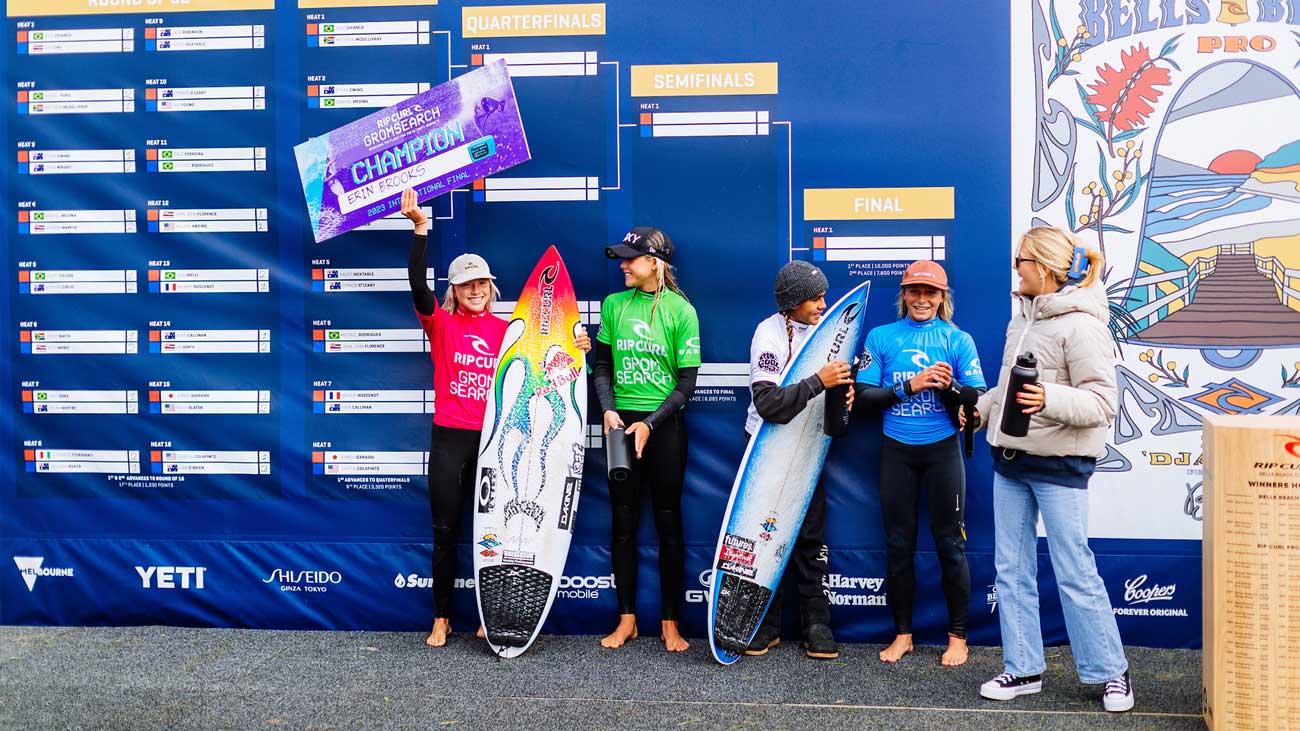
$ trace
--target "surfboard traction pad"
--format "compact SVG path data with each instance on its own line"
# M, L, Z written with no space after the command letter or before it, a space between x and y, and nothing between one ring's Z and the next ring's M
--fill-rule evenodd
M550 574L532 567L504 564L482 568L479 572L478 586L482 599L485 629L491 644L502 647L526 647L534 634L546 607L553 578Z
M733 653L742 653L746 650L766 612L773 590L730 573L722 573L718 596L718 605L715 615L714 640L718 647Z

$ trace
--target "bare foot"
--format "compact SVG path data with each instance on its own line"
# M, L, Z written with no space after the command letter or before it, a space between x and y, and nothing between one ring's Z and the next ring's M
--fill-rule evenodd
M894 663L898 661L905 655L913 650L912 634L899 634L890 645L879 653L880 660L887 663Z
M944 666L959 666L965 664L968 658L968 651L966 639L956 637L950 634L948 640L948 646L941 658L941 664Z
M435 618L433 626L430 634L426 640L426 644L432 647L441 647L446 645L448 634L451 632L448 618Z
M621 614L619 624L613 632L601 640L602 646L609 649L616 649L622 647L626 640L638 638L638 633L634 614Z
M476 637L480 639L486 639L486 634L484 625L480 625L476 633Z
M689 648L689 644L679 633L677 620L666 620L661 622L661 636L668 652L681 652Z

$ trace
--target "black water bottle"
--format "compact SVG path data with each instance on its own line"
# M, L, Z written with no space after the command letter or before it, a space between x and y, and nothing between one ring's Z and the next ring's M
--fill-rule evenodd
M1027 435L1030 421L1030 415L1023 413L1023 408L1016 400L1016 395L1027 385L1038 383L1039 374L1037 361L1031 352L1027 352L1017 357L1015 366L1010 370L1009 379L1005 392L1000 429L1003 434L1014 437L1023 437Z
M834 386L826 390L824 406L824 432L827 436L836 437L841 436L846 433L850 419L850 412L847 406L848 389L853 388L859 362L856 356L850 361L850 383Z
M610 481L623 481L630 475L632 459L632 445L623 428L610 429L606 436L606 447L607 475Z

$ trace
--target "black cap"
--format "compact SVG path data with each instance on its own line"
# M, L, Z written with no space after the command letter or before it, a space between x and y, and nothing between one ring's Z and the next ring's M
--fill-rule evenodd
M668 235L654 227L634 227L624 238L622 242L606 248L605 252L607 257L613 259L628 259L646 255L658 258L670 263L676 249Z

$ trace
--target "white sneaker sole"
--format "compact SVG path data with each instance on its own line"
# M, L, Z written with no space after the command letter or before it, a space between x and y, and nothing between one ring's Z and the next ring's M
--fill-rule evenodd
M1006 687L989 683L982 685L980 689L980 694L983 698L1000 701L1010 700L1019 696L1039 693L1042 688L1042 680L1014 687Z
M1127 696L1119 697L1104 696L1103 701L1104 709L1108 712L1119 713L1131 710L1134 706L1134 695L1130 692Z

